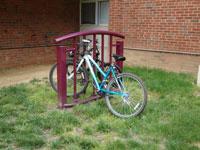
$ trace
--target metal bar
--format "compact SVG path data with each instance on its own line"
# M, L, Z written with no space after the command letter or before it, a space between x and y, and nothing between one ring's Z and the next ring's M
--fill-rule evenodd
M93 37L93 58L96 62L96 34L94 34ZM96 75L96 69L97 68L93 67L94 72ZM93 87L93 94L95 94L95 87Z
M122 41L117 41L116 44L116 54L119 55L123 56L124 44L124 42ZM121 69L122 71L123 69L123 61L117 61L116 63Z
M86 31L77 32L69 34L56 38L55 41L56 43L64 41L69 39L73 39L75 37L87 35L101 34L114 36L117 37L124 39L126 37L123 35L118 33L105 30L96 30L92 29L94 30L86 30L88 31L84 30Z
M111 65L112 62L112 36L110 34L109 44L110 42L109 47L109 61Z
M93 59L96 60L96 34L94 34L93 37ZM95 71L95 68L94 69Z
M113 44L112 43L112 36L110 34L109 41L109 63L112 64L112 48ZM112 75L110 73L109 79L113 78L112 77Z
M76 52L77 54L77 47L76 38L73 38L73 48L75 48L74 53L73 63L74 77L74 96L73 97L75 102L77 98L77 93L76 90L77 92L77 88L76 79L77 79L76 76L77 75L76 72L77 74L76 68L77 56Z
M75 48L66 48L65 51L75 51Z
M91 96L89 97L85 100L77 99L78 102L69 104L65 104L64 107L65 108L69 108L74 106L78 104L83 104L93 101L100 99L102 96L98 95L94 95L96 96Z
M83 45L83 51L86 51L86 47L87 46ZM86 39L86 36L83 36L83 39Z
M102 34L101 39L101 65L103 72L104 70L104 34Z
M66 76L66 55L65 51L66 47L62 46L58 46L60 47L57 47L57 79L58 85L57 83L58 95L59 104L58 106L59 108L63 108L66 102L67 102L67 98L66 94L67 88L66 83L67 85Z
M83 46L83 52L87 51L86 50L86 46L84 44ZM83 65L86 69L86 63L84 61ZM85 36L84 34L83 39L86 39L86 35Z

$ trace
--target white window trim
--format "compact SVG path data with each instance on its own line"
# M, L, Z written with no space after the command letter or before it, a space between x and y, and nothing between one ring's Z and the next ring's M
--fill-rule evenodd
M104 1L108 1L109 3L109 0L80 0L80 18L79 22L80 20L80 26L87 25L92 25L101 26L108 27L109 24L99 24L99 15L100 11L99 13L100 10L97 8L99 8L98 4L100 3L98 2ZM95 14L95 24L82 24L81 21L82 18L81 17L82 16L81 13L81 7L82 5L81 4L84 3L90 3L91 2L95 2L96 7ZM108 17L109 19L109 15L108 13ZM109 11L108 12L109 14Z

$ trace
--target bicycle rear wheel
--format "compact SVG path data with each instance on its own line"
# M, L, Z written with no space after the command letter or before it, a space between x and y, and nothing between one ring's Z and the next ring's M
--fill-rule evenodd
M123 118L133 117L139 115L144 109L147 103L147 91L141 79L135 75L134 74L126 73L121 73L123 74L119 74L116 78L118 79L112 78L107 87L107 90L112 91L123 93L125 93L125 95L123 96L121 96L113 94L107 94L105 97L107 106L112 113L117 116Z
M87 70L86 72L85 68L81 67L80 68L77 72L77 96L78 96L83 93L84 93L88 85L89 80L88 77ZM55 91L57 92L57 64L54 64L51 69L49 74L49 78L50 84ZM70 78L72 79L67 79L67 96L71 96L75 95L73 93L74 83L73 85L74 77ZM73 62L71 61L67 61L66 63L66 67L68 71L68 76L74 72L73 66Z

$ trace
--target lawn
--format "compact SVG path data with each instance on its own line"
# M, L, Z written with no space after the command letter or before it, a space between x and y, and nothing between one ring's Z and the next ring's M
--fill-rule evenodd
M146 109L140 116L129 119L121 119L114 116L109 112L103 99L98 101L83 105L80 105L68 110L60 110L56 108L57 104L56 93L51 89L47 79L39 80L34 80L27 84L22 84L10 87L0 89L0 149L59 149L76 150L81 149L118 150L145 149L150 150L159 149L179 150L200 149L200 90L195 84L195 80L193 76L186 74L181 74L166 72L161 70L142 68L130 68L126 67L125 70L129 72L133 72L138 75L144 80L148 90L148 103Z

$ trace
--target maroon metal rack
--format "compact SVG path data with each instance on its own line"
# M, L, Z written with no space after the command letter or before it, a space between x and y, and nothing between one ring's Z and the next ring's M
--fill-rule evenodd
M87 102L98 99L102 96L95 94L95 89L93 89L93 94L89 97L83 100L77 97L76 92L77 88L76 83L76 76L77 48L77 41L81 40L80 39L80 38L87 39L88 36L92 36L94 49L95 49L97 36L100 36L101 40L101 66L103 69L104 63L104 57L105 53L104 50L105 40L105 36L108 36L109 42L108 46L109 54L109 62L112 63L112 61L113 47L117 48L116 49L115 53L123 56L124 43L123 40L125 37L119 33L102 30L89 30L85 31L68 34L55 39L56 44L61 44L59 43L67 42L71 43L70 46L57 46L56 51L57 49L57 80L58 92L59 108L64 108L71 107L77 104L87 103ZM74 53L73 63L74 68L74 94L72 102L68 102L66 92L67 94L67 89L66 70L67 72L66 65L66 58L67 60L66 53L66 52L71 51ZM119 67L123 69L123 63L121 60L120 62L116 62ZM96 56L96 52L94 51L93 51L93 57L95 60ZM115 40L115 44L113 44L114 38Z

